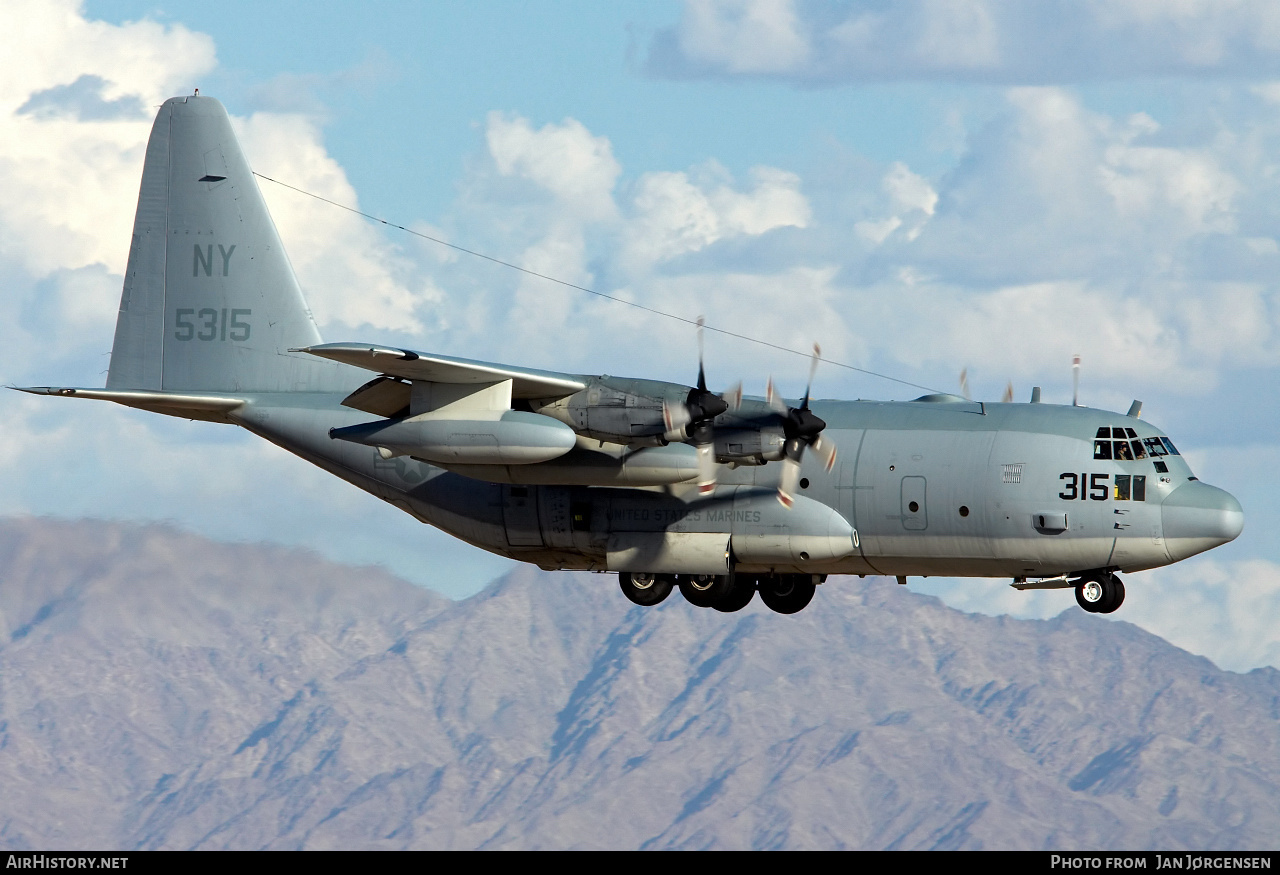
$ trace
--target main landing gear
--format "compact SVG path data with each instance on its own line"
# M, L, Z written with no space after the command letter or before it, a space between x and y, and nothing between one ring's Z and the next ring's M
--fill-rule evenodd
M1118 576L1110 572L1096 572L1080 579L1075 586L1076 599L1080 607L1088 612L1109 614L1118 609L1124 601L1125 595L1124 585Z
M798 574L671 575L636 572L619 572L619 584L625 596L636 605L649 606L662 602L676 587L691 605L729 613L746 608L758 591L764 604L776 613L789 614L797 613L809 604L816 590L816 586L825 576Z

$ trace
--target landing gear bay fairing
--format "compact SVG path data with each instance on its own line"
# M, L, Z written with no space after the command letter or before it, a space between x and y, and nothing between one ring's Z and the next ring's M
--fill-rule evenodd
M710 392L700 372L697 385L552 372L445 356L366 342L323 343L248 165L218 100L196 96L170 99L161 108L150 136L106 388L27 388L36 394L106 400L167 415L239 425L426 522L487 551L547 568L615 572L624 595L638 605L656 605L676 589L693 605L735 612L756 597L780 614L801 611L831 574L1012 578L1018 588L1071 588L1086 611L1112 613L1126 596L1119 574L1164 566L1233 540L1244 526L1241 506L1229 493L1197 480L1169 438L1140 418L1137 402L1128 414L1038 402L994 404L935 394L904 402L784 401Z

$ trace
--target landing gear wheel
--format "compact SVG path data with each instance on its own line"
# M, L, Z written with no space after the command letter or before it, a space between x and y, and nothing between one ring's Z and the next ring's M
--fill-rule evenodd
M1115 612L1123 603L1125 596L1125 588L1119 577L1114 574L1109 574L1106 581L1108 591L1108 597L1103 605L1097 609L1097 612L1107 614Z
M620 572L618 576L621 590L628 599L637 605L650 606L661 603L670 593L675 583L670 575L657 575L639 572Z
M1076 598L1081 608L1089 612L1109 614L1117 610L1125 599L1125 588L1119 577L1109 572L1096 577L1082 579L1075 588Z
M681 593L687 601L695 606L706 608L712 607L725 595L730 591L731 583L729 576L705 575L689 575L681 574L678 579L678 585Z
M1087 612L1096 613L1104 602L1106 593L1102 581L1092 578L1087 578L1080 581L1075 588L1076 599L1080 607Z
M811 575L799 574L761 576L758 588L761 599L772 611L783 614L794 614L805 608L813 598L816 588Z
M753 575L732 575L731 580L731 588L711 606L716 610L722 612L736 612L746 607L755 595L756 589L756 581Z

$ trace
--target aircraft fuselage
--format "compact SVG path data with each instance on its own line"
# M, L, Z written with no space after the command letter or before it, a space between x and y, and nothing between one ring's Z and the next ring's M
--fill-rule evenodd
M715 492L704 497L688 484L642 487L578 486L483 482L407 456L383 458L375 448L330 439L329 429L368 421L371 417L339 407L340 397L299 394L289 407L278 394L253 398L230 418L249 429L447 532L489 551L544 567L612 571L610 544L685 539L690 550L724 540L734 568L747 572L1012 577L1043 577L1095 569L1134 571L1165 565L1233 539L1242 527L1243 513L1231 495L1196 480L1182 456L1170 451L1162 433L1139 419L1100 410L1044 404L987 404L976 402L815 402L813 408L828 424L823 436L836 442L839 462L829 474L810 458L802 465L798 508L786 509L775 500L778 465L719 467ZM836 541L836 550L775 549L752 553L752 541L805 536ZM1097 438L1101 429L1133 429L1124 458L1111 450L1118 440ZM824 511L848 523L848 533L825 525ZM537 465L509 466L527 473Z

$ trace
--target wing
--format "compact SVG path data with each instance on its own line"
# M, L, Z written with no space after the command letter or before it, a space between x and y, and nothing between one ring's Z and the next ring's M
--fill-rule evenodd
M512 380L512 398L535 399L552 399L565 397L586 388L587 383L579 377L569 374L510 366L376 345L356 343L328 343L294 350L406 380L415 380L455 384L481 384Z

